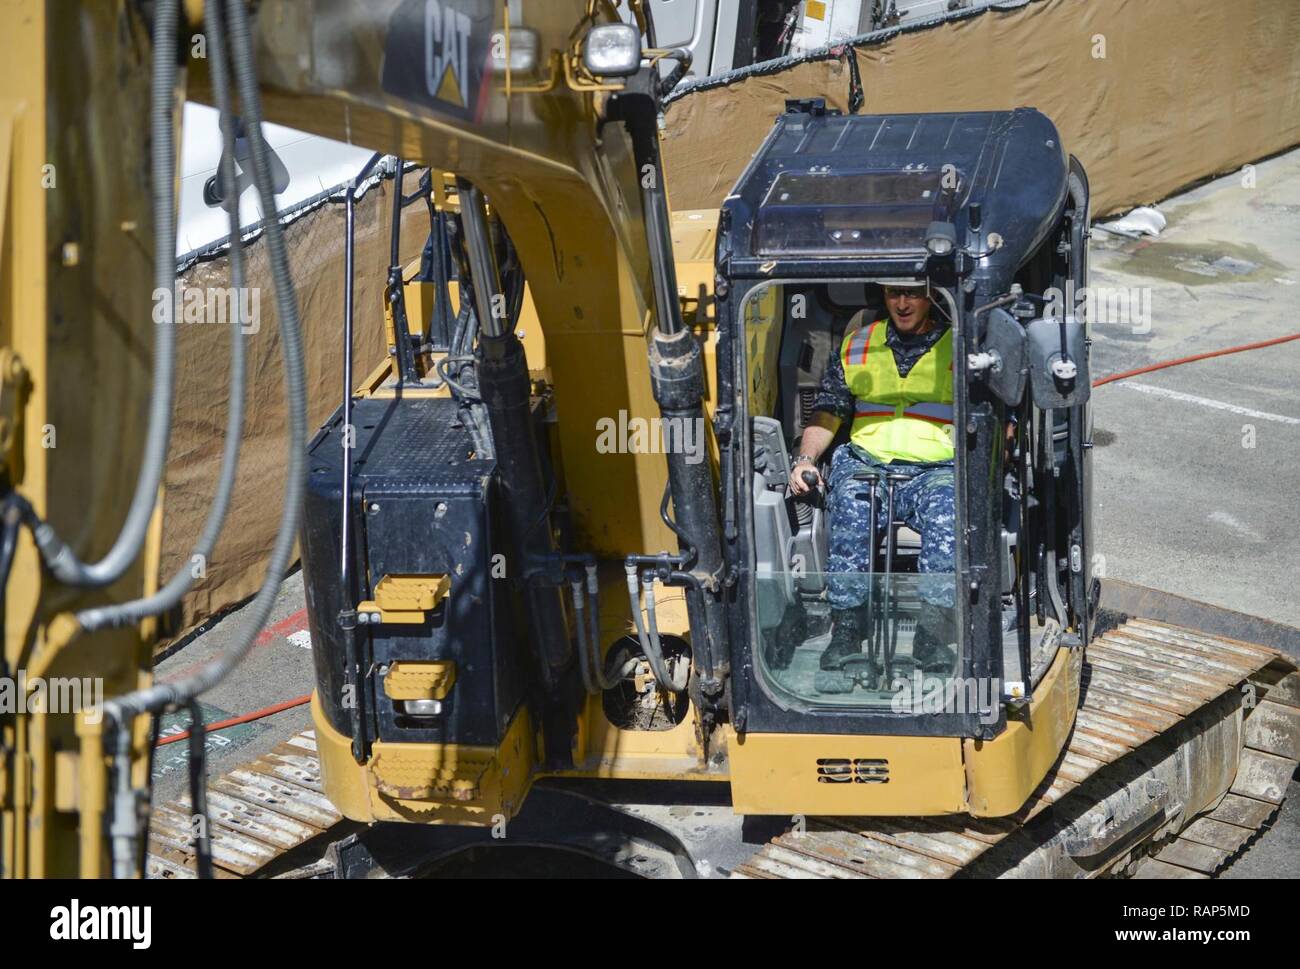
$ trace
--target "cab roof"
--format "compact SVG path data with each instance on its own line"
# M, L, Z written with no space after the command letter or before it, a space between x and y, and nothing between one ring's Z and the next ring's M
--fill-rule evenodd
M991 112L879 115L842 115L818 100L790 102L723 205L719 256L736 276L784 274L781 263L796 264L818 276L846 271L848 263L870 263L880 271L916 273L924 270L926 233L931 221L952 222L962 243L981 251L989 233L997 232L1003 243L995 262L1012 271L1031 255L1055 223L1065 204L1069 163L1056 128L1042 112L1029 108ZM973 207L981 231L968 236Z

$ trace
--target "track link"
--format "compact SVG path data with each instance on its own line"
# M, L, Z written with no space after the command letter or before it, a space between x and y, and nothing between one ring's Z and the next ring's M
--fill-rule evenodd
M296 735L267 754L210 782L208 794L208 832L216 878L265 877L278 873L282 861L310 845L321 846L339 836L336 827L344 820L323 793L314 730ZM146 878L187 879L196 877L191 819L193 815L188 796L152 808Z

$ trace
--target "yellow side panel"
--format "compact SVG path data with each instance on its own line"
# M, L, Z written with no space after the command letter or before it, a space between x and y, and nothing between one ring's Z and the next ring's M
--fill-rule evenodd
M722 781L727 779L726 761L715 745L712 762L706 765L701 762L694 711L672 729L659 731L619 729L605 718L600 696L589 697L581 720L574 768L558 772L564 776L629 779L694 780Z
M964 740L971 815L992 817L1009 815L1018 810L1042 781L1058 757L1072 730L1078 703L1083 651L1062 648L1035 692L1028 715L1023 720L1009 722L1006 730L993 741Z
M375 741L368 765L358 765L352 756L350 739L330 726L313 691L312 711L324 793L343 815L355 821L407 821L419 823L488 826L516 815L534 778L534 752L530 720L525 709L516 714L499 748ZM435 788L440 792L426 796L401 796L405 792L422 794Z
M734 810L741 814L900 816L940 815L963 812L965 780L961 738L902 737L800 734L745 734L742 741L730 727L726 727ZM888 779L885 783L834 783L818 778L819 761L846 761L887 761Z
M321 709L316 691L312 692L311 711L321 769L321 776L324 793L344 817L357 821L370 822L375 820L370 807L365 765L358 765L352 755L349 738L333 728Z

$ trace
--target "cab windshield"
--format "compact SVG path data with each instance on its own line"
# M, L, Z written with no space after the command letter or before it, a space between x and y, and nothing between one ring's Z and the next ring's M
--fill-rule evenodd
M953 709L953 694L962 672L962 647L955 596L955 565L936 570L936 557L922 555L926 516L937 512L918 502L921 478L903 479L898 466L849 465L856 446L850 439L852 416L842 421L838 435L815 464L822 485L815 494L795 495L789 485L804 428L816 420L821 384L851 329L888 317L881 286L858 282L766 284L751 291L745 303L745 348L752 422L756 617L760 642L755 665L760 683L781 705L796 707L854 707L913 714ZM929 522L951 534L955 528L951 462L937 462L926 481L948 496L947 520Z

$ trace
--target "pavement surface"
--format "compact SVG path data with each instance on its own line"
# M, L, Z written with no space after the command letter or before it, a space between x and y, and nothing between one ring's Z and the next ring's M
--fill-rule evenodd
M1096 389L1094 399L1096 562L1105 575L1300 627L1300 515L1300 340L1153 372ZM1112 311L1093 325L1092 379L1164 361L1300 332L1300 151L1291 151L1158 204L1169 223L1156 239L1130 240L1094 231L1090 283L1127 296L1128 315ZM1227 877L1300 877L1300 783L1293 780L1286 805L1274 825L1228 870ZM1095 304L1117 309L1125 304L1108 293Z
M301 573L297 571L283 582L266 626L260 631L247 657L233 673L202 697L205 723L213 723L252 712L310 693L315 684ZM216 776L267 752L291 736L311 727L309 707L305 704L274 715L207 735L205 744L208 776ZM235 645L243 631L243 608L222 619L158 664L157 675L162 681L177 678ZM154 774L154 801L166 801L188 793L187 740L161 745L155 753ZM160 738L189 729L189 715L182 713L165 718Z
M1095 393L1096 564L1100 573L1300 627L1300 599L1293 584L1300 573L1300 393L1300 340L1283 345L1181 366L1101 387ZM1091 270L1096 293L1092 378L1180 357L1281 336L1300 329L1300 151L1293 151L1158 204L1169 223L1159 237L1134 240L1094 231ZM270 621L242 667L205 697L209 721L245 713L310 692L314 682L300 573L285 580ZM1293 780L1285 809L1227 873L1227 877L1300 877L1300 784ZM221 773L257 756L311 724L306 705L209 737L209 774ZM241 621L236 611L162 662L159 675L170 678L233 643ZM186 790L182 741L159 750L155 797L167 800Z

